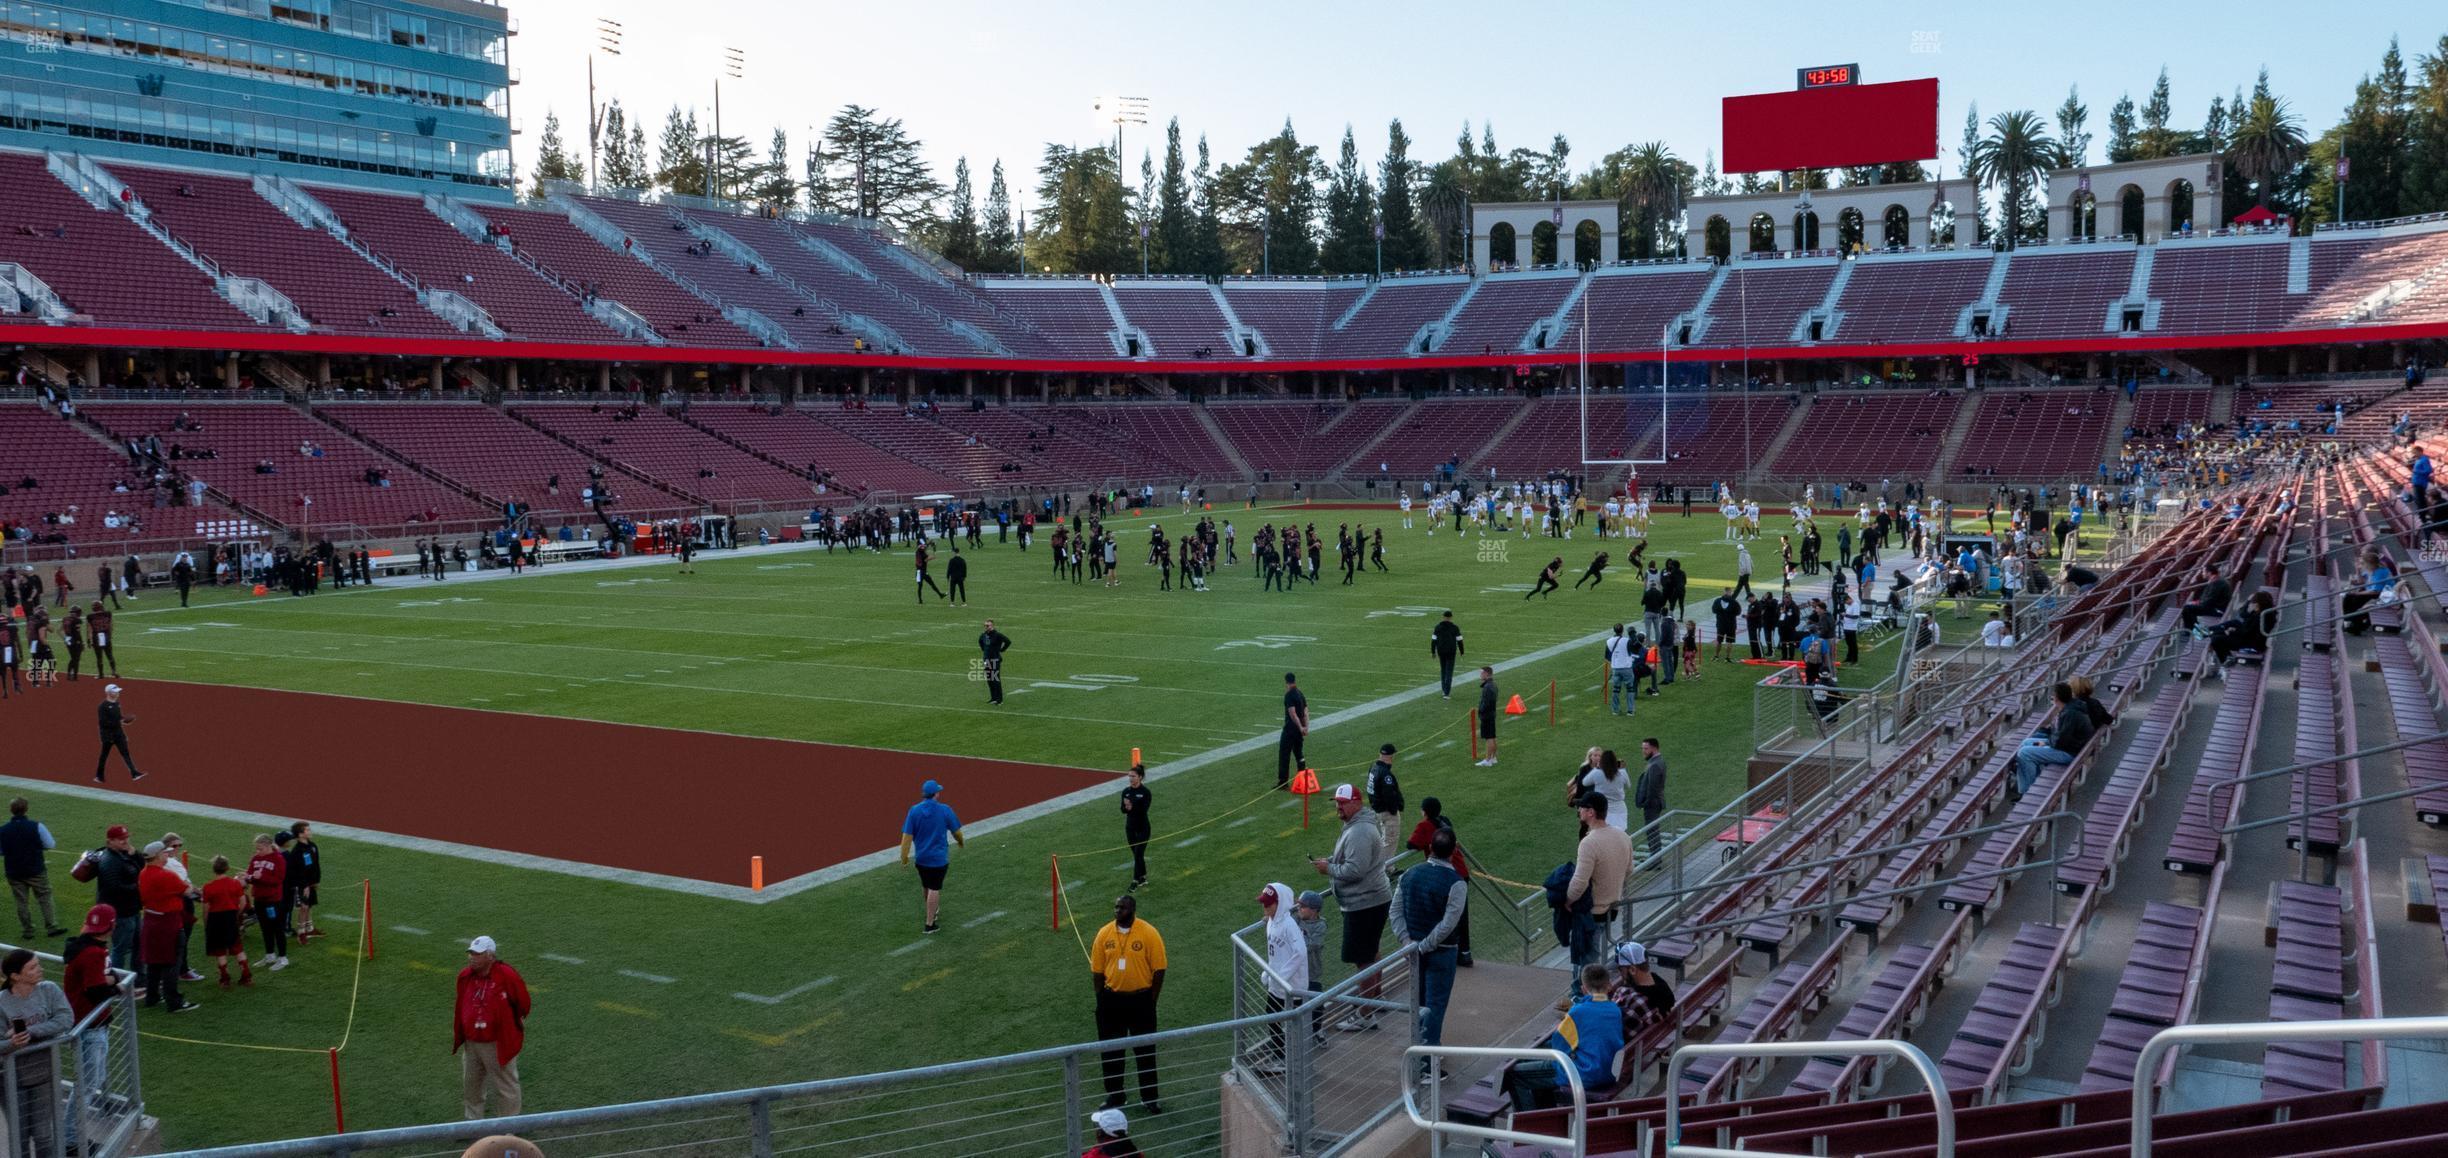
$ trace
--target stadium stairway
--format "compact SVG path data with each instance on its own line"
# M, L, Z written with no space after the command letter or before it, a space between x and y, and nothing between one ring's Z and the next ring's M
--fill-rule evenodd
M1932 468L1931 478L1942 482L1956 477L1956 463L1975 424L1980 400L1978 396L1965 398L1958 408L1946 435L1939 456Z
M1768 464L1776 462L1787 446L1802 432L1817 401L1818 395L1813 392L1802 394L1799 405L1793 407L1785 422L1778 430L1768 445L1756 457L1754 461L1759 464Z

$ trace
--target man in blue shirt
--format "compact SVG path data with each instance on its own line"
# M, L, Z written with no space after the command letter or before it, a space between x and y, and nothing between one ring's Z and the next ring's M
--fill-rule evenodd
M2419 521L2429 522L2430 492L2433 482L2434 465L2421 443L2411 446L2410 473L2409 479L2413 511Z
M939 782L929 778L922 785L923 799L909 810L901 830L900 860L905 865L915 863L925 899L925 934L937 932L940 896L948 866L949 843L965 844L960 822L953 810L936 799L943 788Z
M1613 971L1603 964L1592 963L1582 969L1582 990L1544 1046L1570 1056L1589 1100L1596 1101L1616 1088L1615 1063L1626 1043L1622 1011L1610 995L1614 985ZM1516 1111L1535 1109L1541 1093L1569 1088L1569 1080L1554 1062L1517 1062L1511 1073L1511 1093Z

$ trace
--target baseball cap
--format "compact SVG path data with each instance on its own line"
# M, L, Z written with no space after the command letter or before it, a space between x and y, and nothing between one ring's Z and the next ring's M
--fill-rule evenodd
M1270 886L1261 889L1256 898L1258 903L1265 904L1276 901L1276 895L1274 889Z
M1333 792L1333 799L1338 802L1359 800L1359 795L1353 785L1346 783L1337 785Z
M120 693L122 689L119 685L113 683L106 685L104 690L106 694L116 694Z
M82 932L89 935L106 932L111 929L117 919L116 909L107 904L95 904L86 915Z
M933 797L939 794L942 789L942 785L934 779L927 779L921 786L922 796Z
M1644 945L1635 941L1627 941L1620 944L1616 951L1616 963L1620 966L1628 967L1645 966L1649 960Z
M1307 890L1300 893L1297 899L1297 905L1315 910L1322 911L1323 905L1323 894L1317 890Z
M1380 755L1392 755L1397 753L1397 747L1389 742L1381 744Z
M494 939L489 936L478 936L471 941L467 951L471 953L491 953L497 951L497 945Z
M106 831L106 839L114 840L127 839L130 835L128 827L123 824L111 825Z
M1106 1134L1118 1136L1127 1132L1128 1124L1125 1114L1119 1109L1108 1108L1098 1110L1091 1115L1090 1119L1097 1129Z
M169 848L166 844L158 840L147 843L143 849L143 854L148 858L165 854Z

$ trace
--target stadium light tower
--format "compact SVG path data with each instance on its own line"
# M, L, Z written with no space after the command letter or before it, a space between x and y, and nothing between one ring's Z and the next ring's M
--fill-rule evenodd
M589 55L587 63L589 110L589 155L588 184L591 190L597 180L597 159L602 123L602 111L597 107L594 71L596 55L620 56L624 30L621 22L599 17L596 21L597 50Z
M1131 96L1106 96L1098 98L1093 107L1101 123L1110 123L1114 126L1115 156L1118 173L1123 169L1123 138L1124 126L1129 124L1146 125L1148 121L1148 98Z
M738 81L744 74L744 52L736 47L725 46L722 50L721 64L714 85L713 107L714 113L714 131L712 136L706 139L706 165L705 184L706 196L710 199L721 197L718 183L716 150L723 137L721 127L721 80L725 77Z

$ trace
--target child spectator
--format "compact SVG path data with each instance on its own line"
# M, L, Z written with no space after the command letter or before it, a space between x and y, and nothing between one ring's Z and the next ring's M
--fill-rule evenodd
M285 916L283 911L286 870L286 859L277 851L273 838L268 834L259 834L254 841L254 849L245 878L251 886L256 919L262 934L268 971L280 971L287 966Z
M243 948L242 912L245 907L244 886L239 878L232 876L230 862L226 856L215 856L211 866L213 878L201 888L206 909L206 952L218 966L220 986L228 989L232 984L228 969L229 958L234 955L241 970L237 984L252 987L251 966Z
M299 940L324 936L313 924L312 913L319 902L318 889L322 868L318 844L313 840L310 822L295 821L288 831L289 840L284 853L288 874L285 883L290 892L292 934Z

